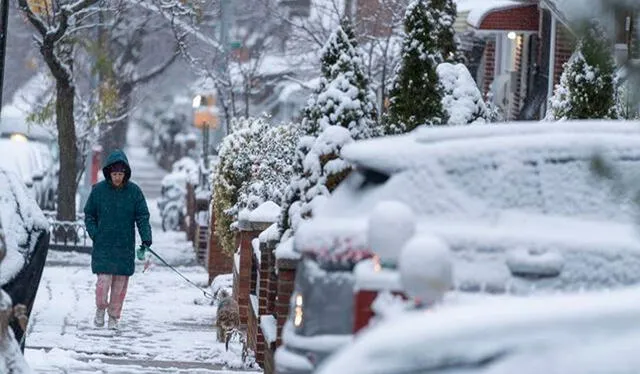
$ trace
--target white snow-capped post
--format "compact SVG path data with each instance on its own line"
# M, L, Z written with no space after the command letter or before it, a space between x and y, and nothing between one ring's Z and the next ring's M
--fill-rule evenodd
M377 204L370 215L368 227L368 240L370 248L377 256L382 267L395 268L400 251L415 233L416 229L416 219L414 214L410 207L403 203L396 201L384 201Z
M429 307L441 301L447 291L451 290L453 286L453 268L450 248L444 241L433 235L419 235L408 242L401 251L398 261L398 267L400 274L400 281L407 295L414 299L416 307Z

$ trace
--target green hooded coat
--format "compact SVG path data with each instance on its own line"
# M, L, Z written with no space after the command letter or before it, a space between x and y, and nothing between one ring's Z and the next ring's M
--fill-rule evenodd
M131 176L131 170L125 153L120 150L114 150L103 164L103 172L105 180L94 185L84 208L86 230L93 241L92 262L92 272L96 274L133 275L135 267L135 225L137 225L142 242L147 242L150 246L152 239L151 228L149 222L149 211L142 191L139 186L129 180ZM118 162L122 162L126 165L124 182L122 186L117 188L112 185L109 171L109 167Z

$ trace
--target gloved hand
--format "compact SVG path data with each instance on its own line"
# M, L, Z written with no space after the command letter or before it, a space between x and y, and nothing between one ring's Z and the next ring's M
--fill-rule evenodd
M136 256L138 260L143 261L145 258L146 252L149 247L150 246L146 245L146 242L145 242L140 245L136 252Z

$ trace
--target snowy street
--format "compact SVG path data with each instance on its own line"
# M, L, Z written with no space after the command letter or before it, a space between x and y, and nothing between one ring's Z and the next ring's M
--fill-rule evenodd
M169 268L156 261L143 273L144 264L138 261L136 271L130 282L119 330L115 332L102 328L96 328L93 324L96 276L90 272L90 255L50 251L39 289L27 335L25 355L30 366L38 373L229 373L242 368L240 356L241 347L235 343L227 353L223 344L216 343L216 331L214 325L215 309L199 290L185 282ZM133 180L138 182L147 194L154 239L153 249L181 271L184 275L198 284L206 287L207 277L205 269L196 263L191 243L187 242L183 232L162 233L155 198L158 192L151 190L161 179L164 172L157 168L144 149L134 146L127 149L133 170ZM136 170L144 171L136 176Z

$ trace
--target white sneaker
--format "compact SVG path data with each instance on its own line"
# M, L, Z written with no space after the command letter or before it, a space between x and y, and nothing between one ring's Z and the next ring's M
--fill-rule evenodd
M109 316L108 323L108 329L115 330L119 329L118 328L118 321L116 318Z
M96 309L96 312L94 320L94 325L97 327L104 327L105 311L104 309Z

